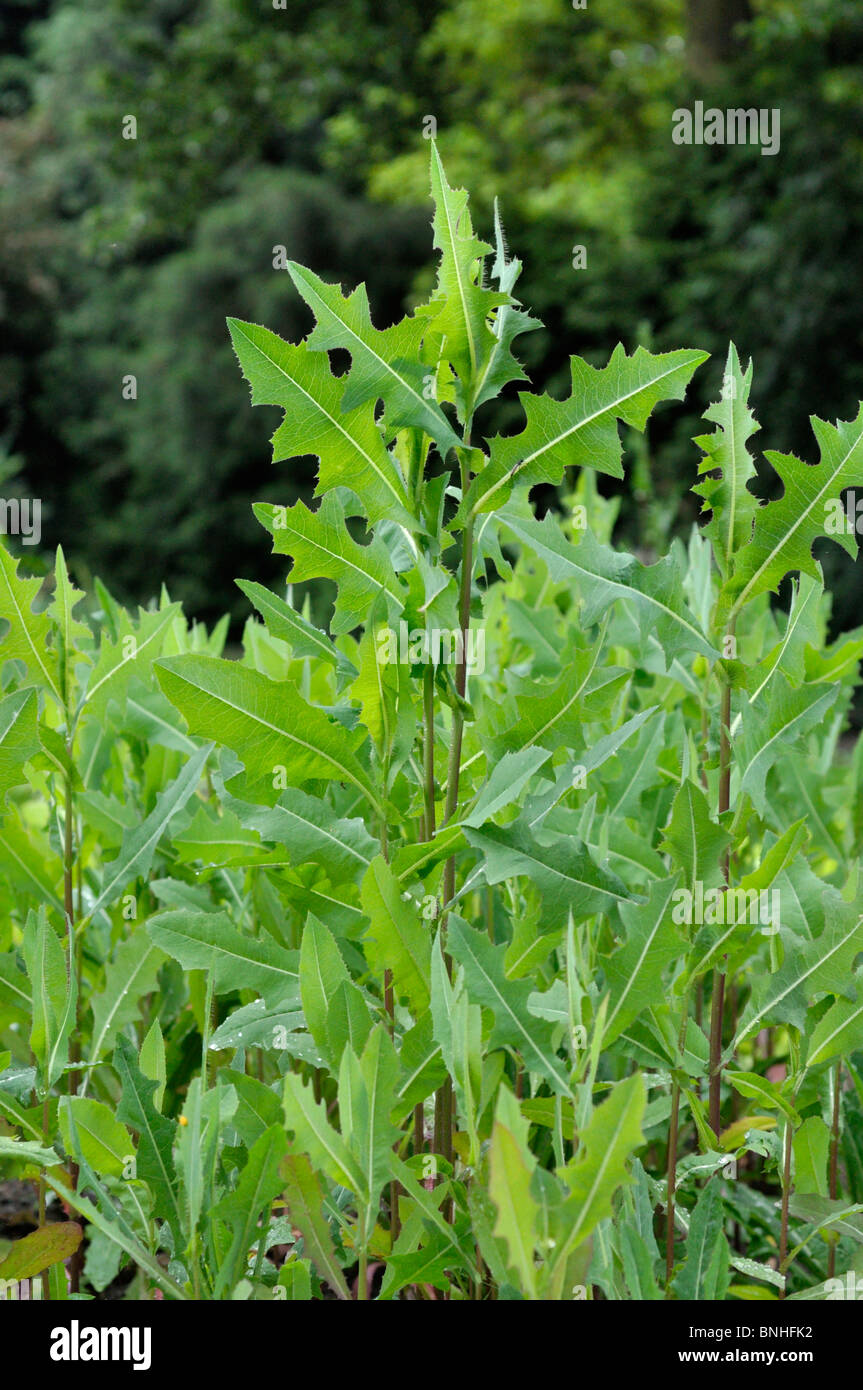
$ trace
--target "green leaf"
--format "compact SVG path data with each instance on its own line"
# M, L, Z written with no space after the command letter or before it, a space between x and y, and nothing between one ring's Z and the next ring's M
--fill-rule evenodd
M400 1131L391 1120L399 1068L394 1048L383 1023L371 1031L359 1059L349 1046L343 1051L339 1074L340 1117L343 1137L364 1180L359 1192L365 1207L364 1229L370 1235L381 1190L392 1174L392 1148L400 1137Z
M754 462L747 448L747 440L760 429L748 404L753 371L751 361L743 374L735 345L729 344L721 398L707 409L703 418L719 426L713 434L699 437L693 441L706 453L699 463L699 482L691 490L703 499L702 514L711 516L702 533L710 539L723 579L730 573L734 555L749 541L758 504L747 485L758 478Z
M645 1084L641 1073L636 1073L625 1081L616 1084L607 1100L595 1109L581 1139L577 1152L561 1173L570 1192L565 1204L568 1228L566 1237L555 1257L554 1264L558 1268L590 1234L597 1224L611 1214L613 1197L620 1187L631 1180L627 1167L629 1156L642 1143L641 1124L645 1107Z
M433 223L434 245L441 253L436 290L429 307L435 314L431 328L444 337L443 353L459 377L463 419L471 413L475 394L498 342L487 323L492 312L508 301L509 295L487 289L483 281L484 260L492 247L475 237L468 207L468 194L464 189L453 190L448 183L436 144L431 142L431 185L435 208Z
M829 1128L819 1116L811 1116L804 1120L793 1136L792 1145L794 1164L794 1187L796 1195L812 1194L825 1198L829 1197L828 1164L831 1137Z
M302 936L299 969L300 994L307 1026L323 1056L332 1070L337 1070L343 1050L348 1040L348 1028L338 1026L338 1014L333 1011L335 998L342 987L353 996L364 1019L366 1037L371 1027L371 1020L360 990L352 981L333 935L313 914L309 914Z
M0 1263L0 1281L23 1280L36 1277L44 1270L68 1258L77 1250L83 1238L83 1227L75 1222L52 1222L15 1241L10 1251Z
M783 485L783 495L756 510L752 538L736 555L733 571L723 588L719 603L730 618L759 593L776 590L787 573L796 570L817 580L821 578L811 552L814 542L825 535L834 540L853 557L857 549L850 535L828 526L832 508L841 507L841 490L863 483L863 404L854 420L831 425L812 415L811 422L820 450L820 462L812 467L793 456L770 451L764 453Z
M381 595L393 622L404 605L406 594L397 577L390 554L382 540L376 537L368 544L358 544L347 528L344 509L334 495L327 494L315 512L299 502L290 507L279 507L263 503L255 504L254 511L259 521L273 535L273 553L289 556L293 562L289 576L291 584L326 577L338 586L331 628L334 635L349 632L363 623L377 598Z
M22 949L32 990L32 1023L30 1035L30 1046L37 1061L43 1094L47 1093L62 1074L69 1059L69 1042L75 1024L77 991L75 972L69 970L65 951L43 907L29 913L22 940Z
M160 654L181 611L179 604L170 604L155 612L139 611L137 626L125 612L119 611L117 635L112 635L107 627L103 631L98 657L87 679L87 686L79 705L79 715L86 709L88 724L104 724L109 700L124 704L133 679L149 686L152 663Z
M247 1253L257 1240L263 1240L267 1225L265 1219L263 1230L259 1230L259 1219L262 1213L266 1214L275 1198L280 1195L283 1185L280 1168L286 1154L287 1140L282 1126L277 1124L266 1130L253 1145L235 1188L224 1196L211 1210L210 1217L227 1223L233 1233L231 1248L218 1273L214 1296L221 1297L245 1273Z
M260 584L237 579L237 585L259 611L272 635L289 644L296 657L324 660L344 676L352 677L356 675L356 669L326 634L311 624L288 604Z
M320 1276L341 1299L348 1300L350 1295L334 1249L328 1223L322 1214L322 1195L318 1177L306 1154L289 1154L283 1161L282 1170L285 1186L285 1196L292 1224L300 1230L304 1241L304 1252L311 1260Z
M291 345L264 327L228 318L228 327L243 372L252 387L252 405L275 405L284 408L286 418L273 437L273 461L312 454L321 460L316 496L341 485L350 489L361 502L364 514L372 523L387 518L415 527L405 483L395 458L387 451L375 418L374 402L368 399L348 412L340 407L346 384L331 373L327 353L311 351L305 343Z
M142 1044L139 1056L139 1065L144 1076L157 1082L157 1088L153 1095L154 1107L161 1112L167 1078L165 1042L158 1018L155 1018Z
M178 909L153 916L147 923L147 930L152 940L161 950L177 959L186 970L214 970L214 988L217 993L231 992L237 989L250 988L261 994L269 1004L296 996L298 985L297 953L286 949L267 937L256 938L243 934L233 926L226 914Z
M187 803L196 790L212 748L211 744L197 750L187 761L176 779L158 795L154 808L141 824L124 833L122 847L117 857L106 866L100 891L88 914L92 918L100 909L113 901L138 878L146 878L158 844L173 818Z
M37 720L38 704L36 691L32 687L13 692L0 700L0 816L4 810L8 792L13 788L22 785L25 781L23 770L24 764L40 750Z
M807 685L799 689L792 689L784 677L779 675L772 683L766 707L744 707L742 711L742 726L733 742L735 761L740 770L740 793L749 795L758 814L766 817L768 805L766 779L771 768L799 738L820 723L836 700L837 686Z
M674 1280L673 1289L680 1300L720 1300L724 1298L729 1283L729 1248L724 1232L725 1213L718 1181L711 1180L699 1198L691 1217L686 1245L686 1258L683 1267Z
M500 811L517 799L535 772L547 762L551 755L549 751L535 746L526 748L505 754L493 767L488 780L482 788L473 808L463 821L464 825L478 829Z
M384 399L387 425L392 430L405 426L416 426L430 435L443 453L460 442L439 407L424 394L424 370L420 363L420 344L426 324L424 319L407 317L398 324L382 331L375 329L371 322L367 293L363 284L345 299L338 285L328 285L304 267L290 261L288 269L298 290L315 315L317 324L307 341L308 348L321 351L337 348L345 349L351 354L352 366L348 373L340 410L349 413L368 400Z
M19 565L9 552L4 543L0 540L0 620L5 620L9 625L8 631L0 640L0 672L7 661L18 659L23 663L30 679L39 681L53 696L59 706L64 707L60 684L56 649L51 644L52 624L45 611L33 612L33 604L42 586L40 578L25 579L18 574Z
M61 1160L55 1150L40 1143L20 1140L6 1136L0 1135L0 1159L25 1162L43 1168L51 1168L60 1164Z
M465 834L470 844L485 856L483 870L486 882L494 886L510 878L524 876L530 878L540 895L540 926L543 931L564 927L570 911L578 922L595 913L608 912L632 896L617 877L596 864L580 841L559 836L550 845L539 842L525 820L521 819L506 827L489 825L480 830L466 829Z
M666 993L666 973L681 952L681 938L671 916L671 908L681 877L676 875L669 880L649 884L647 903L641 904L622 904L620 914L627 934L623 945L608 958L604 966L610 997L603 1035L603 1046L607 1047L640 1013L653 1007Z
M489 464L474 479L463 505L465 512L474 515L501 507L507 501L514 482L530 487L542 482L558 486L567 467L588 467L617 478L623 478L618 420L643 431L652 409L662 400L681 399L693 373L709 354L686 349L653 356L640 346L629 358L620 344L615 349L607 367L598 370L576 356L571 358L571 395L564 401L523 392L520 396L527 422L523 432L512 436L497 436L491 442Z
M66 1151L75 1155L82 1153L89 1165L101 1176L123 1177L128 1159L134 1156L135 1150L128 1132L106 1105L84 1096L61 1097L59 1108L60 1129ZM74 1122L74 1128L70 1121L70 1112Z
M497 396L503 387L512 381L525 379L525 373L513 355L511 349L514 339L522 333L543 327L541 322L517 306L511 293L522 269L520 260L508 258L498 204L495 199L495 233L496 253L491 273L497 279L500 289L509 299L496 310L493 327L496 342L484 367L480 372L474 400L474 408Z
M177 1243L181 1240L182 1221L177 1195L172 1151L175 1125L157 1111L153 1102L153 1094L157 1088L157 1082L144 1077L139 1067L134 1047L125 1036L118 1035L112 1063L121 1083L121 1094L116 1113L118 1121L129 1125L139 1136L136 1154L136 1177L147 1184L152 1194L155 1214L168 1222Z
M140 1017L140 1004L145 997L156 989L158 973L166 958L142 930L136 930L117 946L113 961L105 965L105 988L90 999L93 1017L90 1053L90 1060L97 1061L111 1048L119 1030ZM90 1074L83 1083L86 1091Z
M307 1153L316 1172L320 1170L334 1181L360 1195L365 1190L362 1173L342 1137L328 1122L325 1102L314 1100L311 1086L306 1086L298 1074L291 1072L285 1076L284 1098L285 1126L295 1134L295 1151Z
M599 543L589 529L583 530L578 545L567 540L556 518L550 511L540 523L511 508L498 514L498 520L545 563L553 582L577 583L584 602L583 622L586 627L592 625L616 599L631 602L636 609L644 634L653 633L663 649L668 665L674 656L693 651L715 658L717 653L688 609L683 594L681 576L673 555L646 567L634 557Z
M729 833L712 819L704 791L688 778L684 778L676 791L660 849L670 854L673 865L682 871L686 885L692 892L696 882L701 882L705 889L716 887L723 882L722 866L724 853L731 842Z
M366 871L376 850L376 841L369 833L364 819L338 819L327 802L290 786L282 794L274 806L263 807L240 801L225 793L222 798L224 808L235 813L242 825L256 831L262 840L277 843L285 847L289 864L299 866L308 863L318 865L334 883L355 879Z
M860 978L858 974L858 998L854 1001L839 998L816 1023L809 1038L806 1056L806 1067L811 1068L839 1058L847 1058L863 1048L863 996L860 992Z
M243 762L251 786L270 793L282 767L290 784L327 777L350 782L366 794L377 811L382 811L356 753L361 739L331 721L323 711L307 703L291 682L275 682L248 667L209 656L189 654L159 662L156 674L167 696L185 717L191 731L199 736L213 738L231 748Z
M531 1193L531 1181L537 1162L528 1145L528 1125L521 1115L515 1096L503 1085L499 1092L489 1154L489 1194L498 1210L493 1233L506 1243L509 1254L509 1267L515 1274L520 1288L529 1300L537 1297L537 1273L534 1258L534 1248L539 1208Z
M430 984L431 938L419 915L417 903L413 898L406 902L402 899L396 877L382 856L377 856L370 864L361 884L361 901L363 910L370 919L370 926L363 940L366 957L380 980L387 969L391 970L396 996L406 998L415 1016L420 1017L429 1007Z
M552 1026L529 1012L528 1001L533 989L528 981L509 981L504 974L505 945L493 946L484 933L470 927L458 917L451 915L448 923L447 950L463 966L468 996L475 1002L491 1010L494 1018L494 1026L488 1045L490 1049L512 1046L519 1050L528 1069L544 1077L555 1091L563 1095L570 1095L570 1084L565 1064L556 1056L552 1044Z
M788 1022L804 1033L807 1002L823 990L846 996L854 990L853 962L863 949L863 917L856 919L850 908L844 915L827 926L819 937L788 953L782 965L775 973L756 977L750 998L726 1055L731 1055L743 1039L763 1026L765 1022ZM819 1050L825 1040L822 1036L819 1040Z

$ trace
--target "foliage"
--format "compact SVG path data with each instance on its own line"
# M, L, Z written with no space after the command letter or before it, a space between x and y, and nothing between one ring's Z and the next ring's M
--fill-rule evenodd
M256 514L296 576L327 579L338 592L329 631L256 582L240 586L262 617L248 617L240 659L224 657L225 622L209 633L168 597L132 616L100 585L86 603L57 551L50 603L4 549L1 553L0 852L4 958L0 962L0 1169L37 1177L87 1229L86 1259L73 1255L73 1288L98 1291L129 1266L137 1295L189 1299L679 1299L817 1297L858 1260L863 1037L860 1001L861 754L840 751L863 648L863 629L830 643L827 602L812 543L830 535L835 491L863 479L860 423L814 423L821 462L769 454L786 494L760 507L751 502L751 373L733 348L690 474L708 524L651 566L609 544L615 506L598 495L596 476L621 477L620 421L640 431L661 402L681 399L706 353L615 350L604 368L573 358L567 399L521 391L522 431L484 440L473 415L487 392L524 379L516 340L535 325L513 294L519 273L497 216L493 244L482 241L432 149L438 276L429 300L387 330L376 327L363 286L348 294L295 263L289 272L315 316L313 332L298 344L234 317L229 330L254 401L285 410L273 448L316 453L318 506L258 504ZM535 520L528 492L540 480L566 491L564 514ZM78 1236L43 1245L54 1297L67 1295L57 1270ZM790 612L771 607L771 592L796 572Z

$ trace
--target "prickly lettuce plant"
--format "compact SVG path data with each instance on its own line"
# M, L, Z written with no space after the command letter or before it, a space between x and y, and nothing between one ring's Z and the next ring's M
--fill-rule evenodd
M438 277L431 300L388 329L374 327L363 286L346 295L296 264L289 270L316 323L299 345L234 319L229 330L254 403L282 407L273 458L318 457L317 505L256 506L256 514L290 565L288 598L238 580L252 607L238 661L167 599L132 619L99 586L84 623L60 553L49 606L1 550L0 738L3 957L0 966L0 1164L39 1183L39 1229L7 1257L9 1278L47 1272L46 1293L97 1292L124 1270L134 1294L186 1298L692 1299L822 1297L857 1269L863 1230L863 1029L859 755L843 738L863 647L863 631L828 641L829 607L813 545L825 535L855 550L840 515L842 490L863 482L863 423L814 424L819 463L767 453L783 495L762 505L753 492L751 377L733 350L692 471L704 524L650 566L610 544L617 506L599 495L595 475L625 476L620 424L642 432L657 405L682 398L704 352L614 352L603 369L573 357L566 399L521 392L522 428L485 441L476 412L523 376L515 343L538 325L513 295L519 273L496 217L494 247L475 236L464 191L451 189L434 146L431 167ZM327 631L290 600L301 582L327 581L334 605ZM539 482L558 488L561 508L538 521L529 494ZM70 1219L45 1220L52 1192Z

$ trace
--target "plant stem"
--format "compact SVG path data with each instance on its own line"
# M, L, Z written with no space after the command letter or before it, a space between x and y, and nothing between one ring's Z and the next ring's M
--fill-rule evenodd
M424 830L426 839L433 839L436 827L434 759L434 667L430 664L425 667L423 691L424 725Z
M675 1078L672 1084L667 1166L666 1251L666 1297L669 1297L674 1260L674 1230L676 1183L676 1172L679 1130L680 1084ZM688 1018L688 995L682 1001L682 1015L679 1033L679 1047L682 1052L685 1043Z
M791 1122L786 1120L785 1135L781 1214L780 1244L779 1253L779 1271L784 1275L783 1285L779 1295L780 1300L785 1298L785 1284L787 1280L787 1275L783 1268L787 1256L789 1211L791 1177L792 1143L793 1132Z
M829 1164L829 1197L834 1201L838 1194L838 1151L840 1120L841 1076L842 1061L836 1064L834 1076L834 1087ZM829 1246L827 1269L827 1278L833 1278L835 1274L836 1243L834 1239Z
M466 696L468 639L470 626L470 608L473 560L473 524L471 520L464 530L460 580L459 619L461 634L461 650L456 672L456 690L460 700ZM460 707L453 710L451 741L449 755L444 824L448 823L456 813L458 806L464 714ZM440 1089L440 1107L436 1114L435 1148L449 1164L453 1160L453 1088L451 1079L448 1075ZM444 904L449 903L455 895L455 856L451 855L445 864L442 891ZM446 929L447 913L443 912L441 920L441 938L448 975L452 973L452 962L446 950ZM461 471L462 495L466 495L469 479L467 465L463 463ZM465 437L466 448L470 428L466 426ZM447 1203L447 1210L451 1215L451 1203Z
M718 1139L721 1129L721 1073L722 1039L725 992L725 973L717 968L713 972L713 987L711 1005L709 1080L709 1123ZM731 752L729 728L731 707L731 686L727 679L723 678L720 715L720 764L718 809L720 816L730 809ZM729 883L729 851L725 850L722 868L726 889Z
M40 1230L46 1225L46 1185L43 1170L40 1174L38 1192L38 1222ZM42 1121L43 1141L47 1147L50 1141L49 1127L50 1115L50 1104L47 1096L43 1103ZM50 1269L44 1269L39 1276L43 1300L50 1300Z
M357 1296L357 1301L368 1301L368 1281L367 1277L368 1255L366 1245L364 1231L362 1234L362 1242L359 1254L359 1262Z
M71 777L67 775L64 784L64 909L69 947L70 971L74 973L74 985L70 979L70 987L75 987L75 1005L76 1017L70 1041L69 1060L73 1063L80 1061L80 1039L78 1023L81 992L82 960L82 941L76 937L75 925L76 919L74 888L75 862L73 829L74 811L73 791ZM83 1255L80 1247L73 1252L69 1262L70 1293L78 1293L83 1265ZM77 1095L80 1079L79 1071L71 1069L68 1076L68 1093L72 1096ZM72 1188L77 1191L79 1175L78 1165L71 1162L69 1171ZM72 743L67 741L67 754L71 760ZM77 899L80 905L80 890Z

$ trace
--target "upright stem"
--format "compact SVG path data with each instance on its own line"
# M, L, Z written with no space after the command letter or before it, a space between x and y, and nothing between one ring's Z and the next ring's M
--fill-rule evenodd
M46 1187L44 1171L40 1172L38 1191L38 1222L40 1230L44 1227L46 1222ZM43 1103L42 1123L43 1141L47 1147L50 1141L49 1127L50 1113L50 1104L47 1096ZM43 1300L50 1300L50 1271L46 1268L39 1276Z
M838 1194L838 1151L840 1120L841 1070L842 1065L841 1061L836 1064L834 1076L834 1087L829 1164L829 1197L834 1201ZM828 1255L827 1274L828 1278L833 1278L835 1274L836 1244L835 1240L830 1243Z
M464 531L460 581L459 620L461 635L461 650L456 672L456 690L460 699L464 699L466 692L468 639L470 624L470 608L473 561L473 523L469 521ZM458 807L461 758L464 718L461 707L453 710L451 742L449 753L444 823L448 823L456 813ZM448 1075L439 1090L440 1104L436 1109L435 1149L450 1163L453 1156L453 1091L451 1079ZM447 860L444 868L442 894L444 904L449 903L455 895L455 855ZM441 937L448 974L452 974L452 962L446 950L446 932L447 912L441 917ZM468 465L462 464L462 496L466 496L469 480ZM466 428L465 441L466 447L470 428Z
M434 667L429 663L425 668L423 692L424 727L424 827L426 840L433 838L436 828L435 796L434 753Z
M780 1300L785 1298L785 1285L787 1281L787 1274L783 1267L787 1256L792 1150L793 1129L790 1120L786 1120L785 1132L784 1161L783 1172L779 1261L779 1269L783 1276L783 1283L779 1296Z
M709 1123L718 1139L721 1128L721 1073L722 1039L725 993L725 973L716 967L713 973L713 986L711 1008L709 1077ZM723 679L720 715L720 765L718 811L720 815L730 809L731 751L730 737L731 687L727 679ZM724 881L727 889L729 882L729 853L726 849L722 867Z
M675 1079L672 1084L667 1166L666 1287L666 1297L669 1297L674 1260L674 1230L676 1187L676 1171L679 1129L680 1083ZM688 995L683 1000L682 1007L683 1011L679 1033L679 1047L682 1052L685 1043L688 1018Z
M70 971L74 972L75 979L69 983L76 991L76 1018L70 1041L69 1058L74 1063L80 1061L80 1038L78 1026L78 1012L80 1008L82 961L82 942L77 939L75 930L76 916L74 886L75 861L73 828L74 816L74 803L71 777L67 775L64 782L64 855L63 859L64 897L64 910L69 948ZM83 1263L83 1255L79 1247L72 1255L69 1264L71 1293L78 1293ZM73 1068L68 1074L68 1093L73 1096L78 1093L80 1074ZM70 1163L70 1178L73 1191L78 1185L79 1171L77 1163ZM70 739L67 743L67 754L71 760L72 744ZM80 891L77 898L80 905Z

